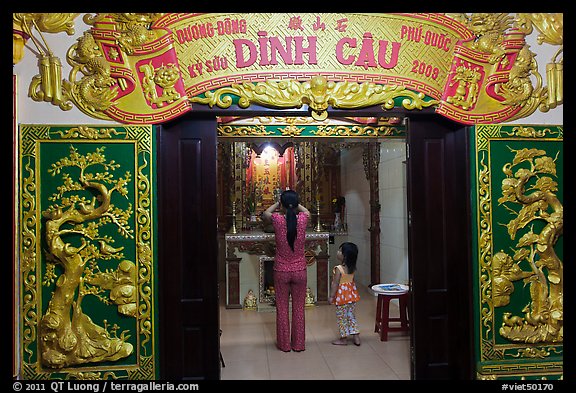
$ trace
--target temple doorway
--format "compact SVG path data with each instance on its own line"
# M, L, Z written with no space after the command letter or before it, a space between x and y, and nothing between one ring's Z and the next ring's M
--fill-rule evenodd
M218 123L217 195L219 244L219 281L227 286L227 295L230 295L226 264L227 252L238 252L226 249L226 234L231 235L236 247L239 240L255 240L241 245L245 250L251 247L254 255L271 254L270 244L260 241L272 230L263 223L260 216L282 190L289 188L299 192L301 202L313 213L308 227L311 233L328 233L328 244L320 247L330 260L328 271L333 266L337 247L342 241L355 241L361 250L362 271L358 273L357 280L367 287L384 282L408 283L406 184L406 129L400 118L350 118L330 119L320 122L304 117L254 117L250 118L219 118ZM244 298L250 289L256 292L259 287L248 288L244 278L239 278L244 288L238 288L234 301L227 301L227 305L241 306ZM314 294L318 301L326 300L324 288L314 288ZM252 280L257 283L258 271L254 267Z
M308 231L314 239L310 240L307 307L332 307L327 301L332 268L337 264L336 251L343 241L353 241L360 248L357 281L371 297L371 285L387 282L409 283L406 199L406 127L400 118L346 118L326 120L320 123L310 118L255 117L218 119L217 202L218 210L219 284L223 307L220 312L274 312L274 289L265 267L273 262L273 233L260 218L261 213L273 203L278 193L287 188L296 190L312 214ZM372 326L363 326L366 336L377 336ZM411 369L407 359L406 369Z
M229 128L218 119L220 113L196 111L189 116L161 125L158 135L158 185L159 277L162 283L160 301L163 324L161 330L163 379L200 377L219 380L221 373L219 354L220 300L235 293L237 298L227 302L236 306L240 313L245 294L239 285L243 282L240 266L250 266L238 256L228 256L226 276L234 285L227 288L219 277L219 258L227 253L222 239L235 222L237 231L242 230L242 218L233 219L233 210L218 204L237 202L236 198L224 199L221 194L241 192L244 179L234 177L234 182L225 188L220 184L227 175L222 170L224 160L218 143L228 131L233 138L246 138L246 130ZM413 113L407 118L406 183L408 219L408 240L411 305L410 359L411 379L472 378L471 324L470 252L468 129L432 113ZM258 126L252 143L284 136L282 145L291 140L311 143L321 135L335 137L343 130L338 126L314 130L314 135L305 127L286 124L279 127ZM378 145L378 133L375 138L363 144L364 149L356 150L356 180L366 178L365 173L371 173L368 193L373 201L380 197L376 187L375 164L381 161L382 144ZM321 302L331 262L329 252L316 252L311 264L316 267L316 285L315 302ZM380 218L384 202L363 204L371 219L357 217L364 233L370 227L370 243L379 241L382 235L371 223ZM369 277L358 277L360 282L372 282L372 276L379 280L380 257L373 264L374 250L380 251L379 247L362 246L370 250ZM348 127L341 142L358 142L356 132L373 132L374 125ZM305 112L277 112L260 110L252 115L304 116ZM353 197L349 196L346 201L348 233L352 226L351 208ZM232 167L241 171L246 155L234 154L239 162ZM320 219L320 232L312 231L322 243L323 223ZM341 116L357 116L357 112L336 112ZM310 187L308 201L316 202ZM245 115L243 111L231 111L229 115ZM314 166L311 160L305 168L312 170ZM380 116L382 111L364 112Z

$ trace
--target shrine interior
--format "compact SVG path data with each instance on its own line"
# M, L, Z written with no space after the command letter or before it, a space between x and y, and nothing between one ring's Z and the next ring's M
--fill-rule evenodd
M312 212L307 232L307 244L309 295L309 304L326 303L331 269L337 264L336 252L340 244L346 241L355 242L359 247L357 282L367 287L378 282L391 282L408 283L406 191L406 156L405 121L398 118L353 118L327 119L320 122L311 118L258 118L219 118L218 143L218 197L219 281L226 290L226 308L255 308L261 311L268 310L273 303L273 287L267 267L271 267L274 254L273 243L273 229L262 220L261 213L274 203L281 191L289 188L298 191L301 203Z

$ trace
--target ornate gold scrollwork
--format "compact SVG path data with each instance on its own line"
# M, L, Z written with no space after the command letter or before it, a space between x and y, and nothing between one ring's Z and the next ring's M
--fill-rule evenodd
M269 107L284 108L299 108L305 104L310 107L312 118L321 121L326 119L328 106L347 109L364 107L381 104L386 109L391 109L395 106L394 99L400 97L406 97L401 104L407 109L419 109L438 104L436 100L424 101L425 95L421 93L415 93L401 86L384 86L368 82L359 84L355 82L336 82L328 81L324 76L317 76L308 81L302 82L292 80L288 81L270 81L255 83L233 84L229 87L224 87L212 92L206 92L204 97L192 97L190 101L212 106L216 105L221 108L228 108L233 101L230 95L235 95L239 97L238 105L242 108L247 108L253 103Z
M218 136L225 136L229 137L236 136L265 136L275 133L272 131L267 131L265 125L249 126L230 126L227 125L223 126L217 126Z
M279 132L280 131L282 136L299 136L305 129L305 127L298 127L294 124L290 124L283 128L279 128Z

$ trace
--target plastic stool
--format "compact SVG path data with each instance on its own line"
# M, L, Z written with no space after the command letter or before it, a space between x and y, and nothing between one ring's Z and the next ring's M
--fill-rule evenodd
M378 294L375 327L375 332L380 333L380 341L388 341L388 332L405 331L409 331L408 312L409 291L401 294ZM389 312L389 307L391 299L399 299L399 309L400 317L390 317ZM390 322L400 322L400 326L390 326Z

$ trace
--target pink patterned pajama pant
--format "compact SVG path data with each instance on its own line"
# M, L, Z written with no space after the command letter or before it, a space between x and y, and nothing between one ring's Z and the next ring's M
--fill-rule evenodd
M276 344L279 349L283 351L291 351L289 350L301 351L305 349L305 303L307 284L307 270L290 272L274 271L275 290L276 302ZM289 297L292 296L292 315L291 328L290 330L289 307Z
M357 321L355 315L355 310L356 302L346 304L342 305L336 305L336 314L339 332L341 338L347 337L347 336L360 333L359 332Z

